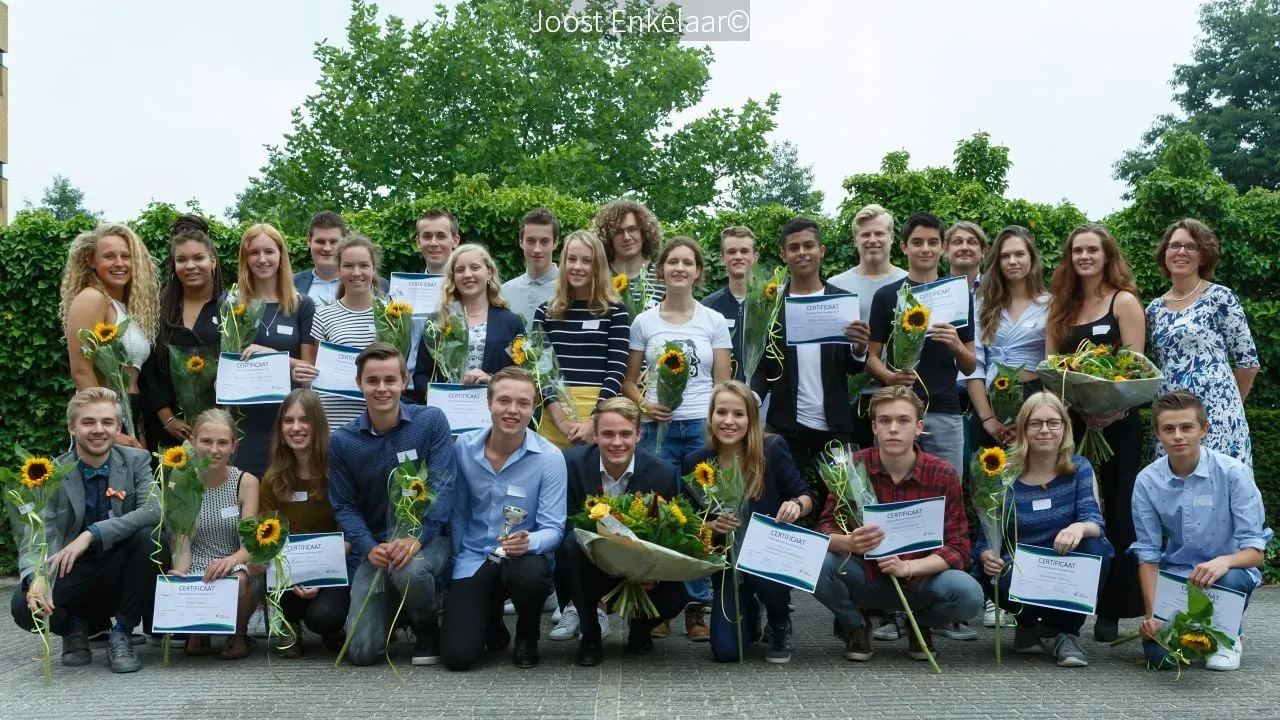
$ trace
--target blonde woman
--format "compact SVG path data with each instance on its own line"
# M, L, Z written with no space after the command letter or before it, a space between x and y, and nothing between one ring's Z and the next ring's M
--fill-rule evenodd
M318 375L315 366L301 357L304 347L315 348L316 341L312 336L315 307L314 300L296 290L284 240L278 230L269 224L254 224L243 233L238 253L238 291L243 301L263 300L264 308L255 339L242 353L242 359L247 359L258 353L282 351L289 353L292 378L296 383L308 383ZM267 468L269 440L276 416L280 408L279 404L244 405L238 408L239 422L243 435L235 460L237 466L261 477Z
M538 428L541 434L563 449L573 444L594 443L593 411L597 403L620 395L629 354L630 317L613 288L602 242L592 231L578 230L567 236L560 257L559 271L552 297L534 311L532 328L545 332L556 355L570 397L560 398L544 388L545 415ZM573 421L565 412L563 403L571 403L578 419Z
M158 312L158 286L154 264L149 252L134 232L123 224L103 224L76 237L70 246L61 284L60 314L67 343L72 380L77 390L105 385L88 358L84 356L78 334L81 329L92 330L99 323L118 325L129 319L129 325L122 338L132 369L131 396L138 394L137 375L150 353L150 346L156 335ZM139 440L122 431L117 435L117 442L134 447L143 447ZM132 402L136 428L141 403Z
M1017 543L1047 549L1062 554L1074 551L1103 557L1101 580L1105 580L1107 566L1115 551L1103 535L1104 521L1098 504L1094 471L1088 460L1074 453L1071 419L1061 401L1049 392L1037 392L1024 402L1015 424L1015 442L1010 456L1021 472L1011 491L1012 522L1005 528L1005 538L1016 538ZM1004 609L1016 616L1015 652L1035 654L1051 648L1056 663L1063 667L1087 667L1088 660L1078 641L1086 615L1043 607L1002 602ZM984 574L1001 584L1001 598L1007 598L1012 576L1004 567L1011 561L1007 548L990 548L981 533L976 548ZM984 591L992 598L992 583L983 583Z
M469 341L463 383L467 385L487 385L492 374L514 363L507 349L515 338L524 333L524 324L519 315L509 309L508 302L501 296L501 281L491 256L484 247L474 244L463 244L454 249L446 262L444 272L445 279L439 312L447 311L464 315ZM429 383L438 381L435 362L428 346L419 351L413 376L414 387L424 392Z

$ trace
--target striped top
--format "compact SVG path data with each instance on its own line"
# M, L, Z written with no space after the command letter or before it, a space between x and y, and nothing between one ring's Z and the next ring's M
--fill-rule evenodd
M620 303L611 304L608 313L602 316L592 315L585 301L575 301L561 319L547 319L547 303L541 304L534 313L532 328L545 331L553 345L566 386L601 387L599 399L604 400L620 395L629 355L630 319L625 306ZM555 401L554 395L548 395L543 403Z
M373 317L372 308L361 311L352 311L340 300L331 304L317 307L312 322L312 336L315 340L334 343L354 348L363 349L377 340ZM362 414L366 407L365 400L320 394L331 433Z
M664 283L657 279L657 265L650 261L644 271L649 287L650 294L649 299L644 309L649 309L659 304L665 297L666 288ZM632 301L638 301L640 297L640 287L635 281L635 276L628 276L628 287L626 291ZM615 274L611 268L611 274Z

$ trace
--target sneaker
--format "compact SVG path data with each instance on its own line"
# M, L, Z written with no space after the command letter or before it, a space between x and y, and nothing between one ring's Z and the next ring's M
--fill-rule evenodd
M266 638L268 634L264 607L260 606L255 609L248 622L248 636L255 638Z
M1014 642L1014 652L1021 654L1042 654L1045 650L1041 633L1040 627L1035 625L1027 626L1019 625L1015 627Z
M597 608L597 619L600 630L600 635L602 640L608 638L610 631L610 627L607 614L603 609Z
M953 623L948 626L940 628L933 628L934 632L938 632L952 640L963 641L973 641L977 639L977 631L971 628L968 623Z
M512 616L516 615L516 611L513 602L508 600L504 603L503 610L503 614L507 616Z
M558 623L562 616L562 611L558 606L553 613L551 619L553 623Z
M553 590L547 597L545 601L542 610L544 614L549 612L553 613L559 609L558 599L556 594Z
M1080 646L1077 637L1069 633L1059 633L1054 644L1054 655L1056 663L1059 667L1087 667L1089 663L1086 655Z
M928 653L932 654L936 659L937 655L937 651L932 639L931 630L926 627L920 627L920 632L924 642L924 648L919 645L914 632L907 632L909 642L908 651L908 656L917 661L928 661ZM926 647L928 651L927 655L925 651Z
M868 662L873 655L871 636L866 625L861 625L844 633L845 644L844 649L844 656L847 660L861 662Z
M791 624L789 622L771 627L770 648L766 656L766 662L773 664L783 664L789 662L792 653L790 642L792 631Z
M1219 646L1219 649L1206 660L1206 668L1215 671L1236 671L1240 666L1242 651L1242 638L1237 638L1233 647Z
M685 607L685 631L690 640L694 642L707 642L710 638L710 634L706 619L706 606L700 603L691 603Z
M77 622L75 628L62 638L62 646L61 665L69 667L75 667L87 665L92 662L92 655L89 645L89 637L87 629L82 623Z
M555 641L566 641L575 639L579 636L580 624L578 612L575 606L570 605L565 607L557 624L551 631L549 635L549 639Z
M439 626L432 620L416 638L411 664L415 666L429 666L438 664L441 659L439 633Z
M892 641L900 639L903 633L904 614L899 611L889 611L885 615L880 624L872 633L872 638L881 641Z
M108 652L110 668L113 673L131 673L137 671L142 667L128 633L111 631L108 641Z
M1094 637L1097 642L1109 643L1118 639L1118 622L1113 619L1105 619L1100 617L1096 619L1094 629Z
M294 636L281 637L278 646L278 655L283 659L297 659L303 656L303 646L301 636L302 631L299 628Z
M670 630L670 622L667 620L663 620L650 631L650 637L656 639L663 639L669 636Z
M985 603L983 622L985 628L995 628L996 605L989 600ZM1001 621L1002 627L1017 627L1016 617L1011 614L1006 610L1002 608L1001 617Z

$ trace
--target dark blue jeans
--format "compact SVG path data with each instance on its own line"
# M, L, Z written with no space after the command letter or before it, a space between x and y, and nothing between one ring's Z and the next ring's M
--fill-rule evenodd
M771 627L788 624L790 620L790 587L749 574L738 573L738 596L736 600L731 576L727 573L719 572L711 576L712 589L710 631L710 642L713 655L718 662L732 662L738 660L738 642L745 648L749 642L748 637L759 621L759 613L762 606ZM735 624L741 604L741 620Z

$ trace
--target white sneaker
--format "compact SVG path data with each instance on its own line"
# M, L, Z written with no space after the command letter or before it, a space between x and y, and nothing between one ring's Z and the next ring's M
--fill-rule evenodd
M995 604L991 600L985 603L983 625L987 628L995 628ZM1006 610L1001 612L1001 621L1002 627L1016 627L1017 623L1016 618Z
M255 638L266 638L268 635L265 612L263 607L260 606L255 609L248 622L248 636Z
M1220 646L1218 650L1206 660L1206 669L1220 671L1233 671L1238 669L1240 665L1242 652L1242 638L1237 638L1234 647L1229 648L1224 645Z
M882 622L883 623L872 631L872 638L879 641L891 641L898 640L902 634L900 629L896 611L891 611Z
M578 638L580 625L579 616L576 607L570 605L565 607L563 611L556 627L551 630L549 638L556 641L566 641Z
M608 638L610 631L610 627L607 614L603 609L597 608L597 617L601 632L601 640Z
M562 616L561 610L557 607L555 611L553 612L552 617L552 622L557 623L559 622Z
M543 613L553 612L559 610L558 598L555 592L553 590L547 597L545 601L542 610Z

